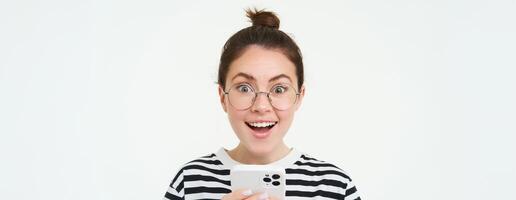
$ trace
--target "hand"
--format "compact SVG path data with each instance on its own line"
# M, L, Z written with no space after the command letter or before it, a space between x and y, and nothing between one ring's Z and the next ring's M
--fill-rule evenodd
M269 197L267 193L262 193L252 194L254 193L250 190L237 190L223 196L222 200L275 200L275 198L271 197Z

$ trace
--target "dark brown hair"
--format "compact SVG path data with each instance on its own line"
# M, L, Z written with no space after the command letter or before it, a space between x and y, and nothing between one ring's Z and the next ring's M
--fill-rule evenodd
M252 26L242 29L230 37L224 45L220 59L218 75L218 84L225 90L226 77L231 63L243 54L246 49L251 45L256 45L268 49L280 50L296 67L296 72L298 88L300 90L304 81L304 72L301 52L294 40L285 33L279 29L280 20L275 13L267 11L254 9L247 9L246 12L252 23Z

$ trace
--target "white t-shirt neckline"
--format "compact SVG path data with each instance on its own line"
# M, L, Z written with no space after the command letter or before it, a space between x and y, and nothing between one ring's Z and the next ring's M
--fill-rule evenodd
M290 166L296 162L300 157L302 154L295 149L291 148L290 152L284 157L281 159L271 163L267 164L268 165L272 165L280 167L286 168ZM221 147L216 154L216 155L220 160L226 167L231 168L236 165L243 164L232 159L227 152L227 150L222 147Z

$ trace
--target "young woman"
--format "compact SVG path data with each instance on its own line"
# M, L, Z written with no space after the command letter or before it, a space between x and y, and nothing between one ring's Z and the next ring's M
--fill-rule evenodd
M221 149L217 152L192 161L184 165L173 179L165 195L165 199L223 199L227 200L246 199L274 199L266 194L256 194L249 190L231 191L229 176L231 168L237 164L270 164L286 168L286 199L360 199L351 178L339 168L329 163L318 160L289 147L284 143L283 139L290 126L296 111L301 105L305 91L303 83L303 64L300 50L294 41L286 34L279 29L279 20L274 13L265 11L248 10L247 15L252 21L252 26L243 29L233 35L224 46L220 61L218 79L220 100L223 110L227 113L230 123L240 142L237 147L231 150Z

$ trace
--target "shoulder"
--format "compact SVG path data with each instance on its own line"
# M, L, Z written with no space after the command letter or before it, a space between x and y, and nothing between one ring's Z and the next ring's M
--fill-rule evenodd
M222 169L222 162L217 158L216 154L213 153L194 159L182 165L174 177L165 195L165 199L184 199L185 195L197 195L197 193L218 191L217 192L227 193L229 191L225 187L230 184L229 181L224 179L225 175L229 175L229 170Z
M318 159L303 153L290 168L286 169L287 174L289 174L293 185L297 185L305 187L308 186L318 187L322 192L323 196L330 196L339 199L360 199L356 188L354 182L349 174L344 170L336 165L326 161Z
M307 154L302 153L300 157L294 164L294 168L299 169L304 169L308 171L312 175L334 175L341 178L342 179L348 181L352 181L351 178L347 172L341 168L336 165L326 161L318 159Z
M223 164L220 160L216 155L215 153L211 153L194 159L182 165L179 171L184 174L198 173L205 172L222 175L229 174L229 170L228 172L225 172L227 171L222 169Z
M300 179L307 179L320 181L325 182L343 189L347 189L353 186L352 179L348 172L344 170L336 165L326 161L318 159L307 154L303 153L292 166L292 167L285 170L289 174L293 174Z
M205 155L192 160L183 165L183 168L186 167L194 165L222 165L221 161L218 159L215 153L211 153L206 155Z
M206 155L205 155L194 159L181 165L175 176L172 181L172 182L176 182L176 180L181 179L184 175L189 173L189 171L196 170L203 170L205 171L216 170L222 165L221 161L217 158L215 153L211 153Z
M170 187L180 190L184 187L183 182L185 182L185 179L189 180L189 175L196 174L200 174L198 175L213 173L218 174L222 173L219 166L223 165L217 158L214 152L206 155L196 158L182 165L177 171L171 182Z

